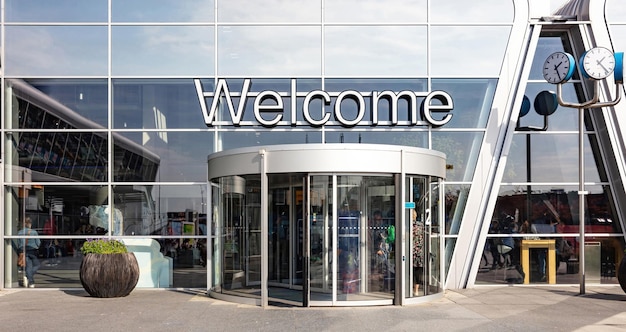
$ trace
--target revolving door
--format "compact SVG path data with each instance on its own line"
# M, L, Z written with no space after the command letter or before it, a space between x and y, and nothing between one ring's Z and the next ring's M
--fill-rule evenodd
M242 149L218 153L209 157L209 176L212 186L212 214L213 226L211 296L233 301L265 306L275 303L303 306L341 306L403 304L415 299L441 294L440 249L438 216L441 212L438 186L445 170L445 158L440 154L430 150L403 147L371 145L325 145L291 145L271 146L260 149ZM367 165L364 160L379 159L376 155L382 157L377 165ZM420 172L413 170L418 165Z

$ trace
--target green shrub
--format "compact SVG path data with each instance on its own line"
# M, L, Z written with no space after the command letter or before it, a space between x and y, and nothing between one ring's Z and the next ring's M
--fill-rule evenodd
M83 245L81 249L82 253L85 254L93 253L96 254L110 254L127 253L128 251L125 245L121 242L117 240L101 239L93 239L91 240L87 240Z

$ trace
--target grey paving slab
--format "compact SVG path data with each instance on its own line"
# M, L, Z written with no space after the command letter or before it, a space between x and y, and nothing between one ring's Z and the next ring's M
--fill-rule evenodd
M586 294L580 296L578 287L523 287L483 287L447 292L445 297L429 303L401 307L389 306L374 307L300 308L271 307L266 308L230 303L210 298L202 294L168 290L135 290L128 297L111 299L90 298L84 291L72 291L37 289L0 291L0 331L130 331L466 331L626 331L626 294L617 286L587 287Z

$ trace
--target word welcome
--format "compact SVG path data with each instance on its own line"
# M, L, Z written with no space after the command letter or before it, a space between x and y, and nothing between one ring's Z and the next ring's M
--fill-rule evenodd
M266 127L274 127L280 125L298 126L297 112L301 111L303 119L311 126L319 126L337 124L347 127L362 125L375 126L379 124L379 105L381 101L389 103L390 121L385 121L384 124L398 125L398 100L405 100L407 104L408 125L427 124L434 126L443 126L452 119L453 100L448 93L443 91L421 92L406 90L395 92L389 90L366 93L350 90L332 94L322 90L314 90L306 93L296 92L296 79L291 79L290 93L280 93L276 91L268 90L257 92L250 92L251 79L244 79L241 92L231 92L225 79L218 79L215 91L204 91L200 79L193 79L206 126L231 124L236 126L247 125L254 125L254 122L246 122L242 121L248 100L254 99L253 109L255 121ZM231 117L231 121L215 120L219 105L224 102L227 106ZM345 116L341 106L349 100L356 105L356 114L349 118ZM283 121L285 110L283 98L290 98L291 105L290 110L291 114L290 121ZM311 103L314 99L323 102L322 112L315 108L317 116L311 115ZM366 110L365 98L370 97L371 121L363 121ZM331 113L327 111L325 106L332 106L335 121L331 121ZM297 109L297 98L304 98L301 110ZM420 106L420 118L418 118L418 109L417 104L418 98L424 98ZM232 97L239 98L239 102L236 109ZM207 103L207 98L213 98L209 109Z

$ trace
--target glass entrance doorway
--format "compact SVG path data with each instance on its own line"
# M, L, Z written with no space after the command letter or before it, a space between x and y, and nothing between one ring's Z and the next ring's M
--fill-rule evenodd
M311 217L310 240L310 300L312 304L329 305L342 305L341 302L374 301L380 304L391 304L394 298L396 266L395 230L396 226L396 187L393 175L345 175L309 175L308 180L308 201L307 208Z
M393 176L270 174L268 178L269 191L268 258L268 296L270 301L303 305L307 303L328 305L343 301L376 301L391 304L395 287L395 222L396 193ZM303 222L308 214L309 218L308 231ZM307 287L303 287L303 280L307 280ZM309 273L305 275L305 264Z
M210 176L213 188L212 208L213 234L211 296L264 306L278 303L299 306L341 306L405 304L415 298L441 293L439 222L440 206L438 187L442 172L433 172L430 166L425 168L423 176L414 170L407 172L392 163L366 172L353 165L365 165L358 160L371 158L361 146L347 160L342 146L341 156L345 161L337 164L337 158L328 158L330 144L319 147L306 145L295 148L276 147L277 151L239 151L209 159L209 167L222 167L213 173L222 176ZM420 156L421 166L431 164L444 170L445 160L435 153L413 148L408 151L399 151L396 146L388 151L399 160ZM252 160L259 155L256 174L239 166L243 160ZM310 159L298 155L304 147L321 158ZM316 164L315 159L328 162Z
M273 174L268 177L269 190L268 201L269 205L268 228L268 294L269 300L298 305L304 305L303 287L304 271L304 215L303 205L304 201L303 182L306 177L302 174Z

